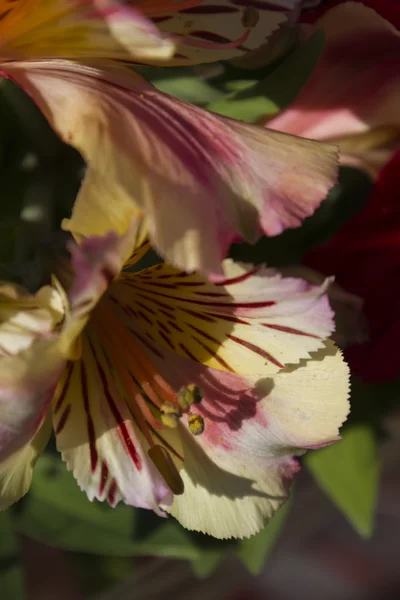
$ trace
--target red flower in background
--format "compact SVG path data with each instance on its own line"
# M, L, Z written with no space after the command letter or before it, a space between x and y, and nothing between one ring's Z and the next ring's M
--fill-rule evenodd
M369 326L369 342L347 348L345 353L353 373L370 382L395 378L400 375L400 186L400 152L383 168L375 185L365 209L348 222L326 243L316 247L305 256L303 263L327 275L335 275L336 281L347 290L364 299L364 310Z
M394 25L398 29L400 29L400 4L399 0L353 0L373 9L383 17ZM323 4L323 6L305 13L301 16L300 21L304 22L313 23L328 10L336 6L345 2L347 0L329 0Z

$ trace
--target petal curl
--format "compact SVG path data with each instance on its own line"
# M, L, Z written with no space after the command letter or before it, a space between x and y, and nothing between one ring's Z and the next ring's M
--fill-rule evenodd
M11 3L6 0L1 0L0 5L0 55L2 59L61 58L77 59L98 58L129 60L151 58L157 60L168 59L174 52L174 44L137 10L117 0L20 0Z
M288 15L295 11L298 4L298 0L276 0L272 2L246 2L231 0L204 0L200 2L192 2L193 6L179 7L174 8L174 2L158 2L154 19L160 30L175 37L177 45L176 54L168 63L172 65L185 65L205 63L236 58L254 50L261 46L271 34L287 21ZM145 14L149 14L148 2L143 2L141 7Z
M47 444L51 433L51 420L47 417L39 430L31 441L0 463L0 510L4 510L17 501L27 493L31 483L34 465Z
M300 455L307 449L331 443L338 439L338 430L349 412L349 371L339 352L329 340L325 347L298 366L286 368L270 379L243 378L201 366L162 349L163 358L153 357L161 374L165 375L176 389L190 381L200 386L205 394L201 403L195 406L195 411L203 417L205 425L203 434L194 437L188 432L182 434L184 460L180 473L185 486L185 494L175 497L170 511L185 527L221 538L248 537L258 532L287 498L291 481L299 467L294 455Z
M295 101L289 107L268 123L269 128L305 137L338 143L342 151L342 163L362 166L374 177L400 144L400 113L398 99L400 95L400 34L391 24L369 8L353 2L347 2L327 12L316 24L326 35L326 44L324 52L317 67Z
M152 343L217 369L246 374L266 376L276 372L285 365L297 362L322 346L323 340L333 332L333 317L326 293L327 283L315 287L300 279L283 278L275 271L260 267L252 270L245 266L226 260L223 265L225 277L214 284L206 281L200 274L188 275L164 264L136 273L126 273L113 283L107 300L113 302L113 310L119 310L119 317L131 330L143 332L144 337Z
M214 115L159 92L139 76L125 70L115 68L102 72L95 68L61 61L7 65L8 74L33 97L62 138L80 151L89 164L89 175L80 192L69 227L74 232L86 235L103 234L109 231L111 222L127 225L134 214L141 211L146 218L151 241L169 262L187 270L201 269L216 274L231 242L239 235L252 242L263 232L269 235L277 235L287 228L299 226L305 217L312 214L335 181L337 170L336 147L292 137ZM107 211L111 213L109 225L105 228Z

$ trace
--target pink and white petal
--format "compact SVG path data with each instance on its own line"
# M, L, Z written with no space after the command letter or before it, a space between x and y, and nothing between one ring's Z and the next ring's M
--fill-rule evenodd
M58 448L68 469L72 471L81 489L86 491L89 499L107 500L113 507L121 500L130 505L145 508L150 508L162 515L160 506L164 507L172 502L172 495L167 485L147 455L144 439L129 408L128 399L121 388L118 373L111 364L107 355L97 337L94 329L89 325L82 341L82 355L80 360L70 364L61 383L53 404L53 418Z
M76 343L91 310L103 294L122 261L119 249L124 240L115 235L111 234L103 238L91 238L78 247L72 249L75 280L69 292L68 299L71 306L64 306L61 294L55 289L45 287L34 297L16 292L14 298L11 292L7 296L7 311L3 315L9 322L22 329L17 341L15 336L10 336L10 326L1 340L6 343L0 360L0 461L6 458L26 444L35 434L41 426L68 357L75 354L79 355L79 348ZM6 328L6 323L2 323L2 329ZM61 325L61 316L65 317Z
M101 206L110 205L110 197L118 220L134 216L139 209L145 216L151 241L169 262L187 270L201 269L210 273L220 273L220 261L225 257L230 244L238 235L252 242L263 232L269 235L277 235L287 228L299 226L305 217L312 214L336 180L337 160L335 147L289 136L218 116L159 92L138 75L121 68L113 67L104 72L92 67L65 61L7 64L7 74L32 96L61 137L80 151L89 164L89 169L95 172L81 189L76 208L68 227L74 232L87 235L106 233L104 218L97 224L96 213L85 219L86 232L76 215L94 210L93 193L89 187L95 183ZM132 202L132 213L126 208Z
M37 339L49 337L57 324L61 322L63 317L63 307L60 294L50 286L42 287L37 294L33 295L23 289L11 284L2 284L0 288L0 357L11 356L29 348Z
M62 320L64 308L61 297L56 290L46 286L35 295L31 295L22 289L16 288L10 284L4 284L1 289L0 310L0 346L0 462L17 451L31 440L41 426L63 366L64 359L58 346L58 334L56 330Z
M292 105L273 119L268 121L268 127L280 131L311 138L343 144L344 161L348 161L348 156L376 148L380 149L385 141L381 134L383 127L391 132L386 145L397 147L400 142L400 113L398 100L400 93L400 33L388 22L372 10L358 3L347 2L329 11L316 23L324 31L326 38L325 50L316 69ZM356 136L371 131L368 139Z
M328 288L328 297L335 316L335 330L330 338L342 349L351 345L363 343L368 340L368 326L366 318L363 312L363 306L364 302L362 298L349 292L341 286L333 281ZM321 285L326 278L322 273L303 265L285 267L278 270L286 277L294 277L301 278L314 285Z
M0 362L1 371L0 382L0 462L5 459L29 442L41 427L63 368L65 360L58 346L58 337L54 335L48 340L38 340L28 349L14 356L4 356Z
M329 281L318 286L314 286L301 279L283 278L275 271L260 267L254 269L225 260L223 264L225 278L216 283L207 282L200 274L189 275L164 264L136 273L126 273L114 282L107 299L125 325L152 343L214 368L243 374L267 376L277 372L287 364L293 364L323 346L323 340L333 332L333 317L326 292Z
M291 481L299 467L294 455L300 455L307 449L331 443L338 439L338 430L346 418L349 410L349 371L340 353L330 341L325 347L298 366L284 369L272 378L244 378L228 373L222 373L195 363L162 350L163 357L152 356L162 375L166 376L176 390L189 382L198 384L204 392L204 399L192 409L203 417L205 426L203 434L193 437L187 430L182 437L185 458L180 472L185 488L184 495L176 496L170 511L185 527L212 535L219 538L248 537L258 532L287 498Z
M16 502L26 494L30 486L34 467L37 460L46 446L51 434L51 419L47 417L32 440L18 450L0 463L0 510L4 510Z
M116 0L40 0L19 0L0 8L1 19L0 24L1 54L3 59L19 60L46 58L92 59L99 58L128 60L140 60L148 57L157 60L165 60L173 55L175 48L173 41L160 32L154 24L133 7L129 7L124 2Z
M124 261L129 255L133 246L137 228L136 223L132 222L126 234L121 236L111 232L103 236L92 236L82 241L80 245L74 243L70 245L71 262L66 273L60 273L61 277L69 283L68 297L69 309L65 317L64 324L60 336L60 347L65 357L72 358L78 358L80 352L79 337L89 319L91 313L123 266Z
M230 0L204 0L182 10L167 14L162 11L154 20L160 29L172 36L176 36L177 44L176 54L169 63L175 65L185 65L205 63L231 59L242 56L256 49L266 42L269 36L288 20L288 16L298 7L298 0L276 0L272 2L250 2Z

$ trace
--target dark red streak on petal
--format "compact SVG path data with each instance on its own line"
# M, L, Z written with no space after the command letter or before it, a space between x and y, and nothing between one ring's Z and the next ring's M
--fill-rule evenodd
M91 342L89 342L91 347L103 388L104 393L111 411L117 424L118 430L127 451L130 457L138 470L139 472L142 467L140 458L136 451L135 446L131 438L126 425L110 392L106 376L98 360L98 358Z
M99 496L102 496L103 493L105 488L106 483L107 483L109 471L107 463L104 459L102 462L101 468L101 472L99 490Z
M62 431L67 421L69 415L71 411L71 406L69 403L65 408L62 414L54 433L58 434Z
M212 336L206 332L198 328L191 324L189 324L189 327L197 333L201 335L210 341L214 343L218 346L222 345L221 344L221 342L217 339Z
M91 468L93 474L96 469L98 461L98 455L96 446L95 431L93 422L90 410L87 381L86 370L82 360L80 373L81 379L81 384L84 407L86 413L87 421L88 438L89 440L90 456Z
M194 294L202 296L213 297L225 297L226 299L227 295L229 298L228 294L224 293L206 292L194 292Z
M288 12L288 9L284 7L276 5L274 2L272 2L261 0L232 0L233 3L238 6L242 6L246 7L252 6L260 10L284 12Z
M233 315L227 315L223 313L216 314L210 313L208 314L213 317L214 317L218 320L223 320L240 324L249 325L250 325L250 323Z
M150 325L154 324L153 323L151 319L142 311L138 310L137 312L139 317L143 319L145 321Z
M234 373L235 371L220 355L214 352L205 344L198 339L199 338L194 337L195 341L211 356L226 370L230 372Z
M115 497L117 489L117 484L115 479L112 479L107 496L107 499L110 505L113 506L114 506L115 502Z
M245 340L236 337L230 334L226 335L233 341L261 356L270 362L281 368L285 367L279 361L270 354L261 348Z
M159 357L159 358L164 359L164 357L158 349L157 349L149 343L146 339L131 328L128 328L131 333L145 346L152 352ZM146 333L151 339L153 339L147 331Z
M57 414L61 407L65 398L66 394L67 393L73 369L73 364L74 363L70 362L67 367L67 374L66 379L64 383L62 391L58 399L54 410L54 414Z
M274 301L250 302L234 302L232 298L232 302L217 302L185 298L180 298L176 296L172 296L160 292L156 295L172 300L176 302L189 303L204 306L239 308L247 308L251 309L260 308L264 308L273 306L277 303ZM166 306L152 298L149 299L139 292L151 293L149 294L155 293L150 290L143 290L143 288L133 283L129 283L130 287L138 288L138 295L139 295L146 300L157 303L164 307ZM226 294L223 294L224 297L230 297Z
M159 332L158 332L160 336L167 344L173 351L175 351L175 347L174 346L168 337L161 331Z
M217 282L214 282L214 285L219 286L226 286L244 282L255 274L260 270L261 266L257 266L251 270L241 275L234 278L229 279L225 279L221 281Z
M170 335L170 333L171 333L166 325L162 322L158 320L156 322L157 326L165 332L165 333Z
M136 301L137 306L138 305L144 310L148 312L153 315L156 315L156 311L152 309L140 302Z
M207 322L214 323L215 323L215 319L213 318L212 318L206 314L198 313L197 312L182 308L181 310L186 313L194 317Z
M184 330L174 322L172 321L168 321L168 324L177 331L183 334Z
M200 6L197 6L179 11L182 14L213 14L232 13L239 12L238 8L231 6L210 5Z
M272 324L262 323L261 325L268 328L286 333L297 335L305 336L317 339L320 339L320 337L316 335L305 332L294 328Z

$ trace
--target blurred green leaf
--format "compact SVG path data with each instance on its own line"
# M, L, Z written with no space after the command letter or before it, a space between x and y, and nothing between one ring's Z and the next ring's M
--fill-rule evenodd
M211 576L216 570L221 563L225 556L225 552L221 550L217 550L213 551L204 551L198 559L194 560L191 564L194 574L199 578L203 579Z
M18 530L35 539L68 550L104 555L123 556L146 555L195 560L201 556L201 551L183 528L172 519L162 519L148 511L140 511L121 504L113 509L106 504L96 502L90 503L84 493L80 491L73 477L57 457L45 455L37 463L30 492L15 517L15 522ZM148 528L142 527L147 522Z
M376 438L370 427L363 425L357 425L343 431L343 439L337 443L317 451L309 452L306 457L305 463L319 485L342 512L361 536L367 538L372 535L379 480L379 464L377 456L377 445Z
M290 501L284 504L280 510L278 510L270 520L265 529L250 538L240 541L238 551L238 555L249 571L254 575L258 575L262 570L266 560L272 551L284 525L290 509Z
M142 67L138 70L161 91L167 93L180 99L200 106L216 101L224 96L224 93L211 85L204 79L203 79L190 68L186 67L179 67L174 69L166 68Z
M25 596L22 567L20 563L18 544L13 528L9 512L0 512L0 594L1 600L24 600Z
M268 115L274 114L291 103L298 94L314 70L324 46L324 35L322 31L317 31L312 37L303 44L299 46L288 56L284 62L277 67L266 77L255 84L245 87L239 91L207 105L208 110L234 118L250 122L254 122Z

